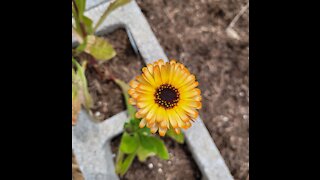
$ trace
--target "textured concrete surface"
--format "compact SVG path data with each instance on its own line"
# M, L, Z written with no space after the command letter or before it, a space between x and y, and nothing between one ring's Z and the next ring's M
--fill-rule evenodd
M109 140L122 132L123 125L127 118L126 112L120 113L101 123L96 123L92 121L86 112L82 110L79 115L77 124L72 130L72 148L79 164L80 169L81 169L86 180L92 180L119 179L115 173L115 171L112 156L111 148L109 144Z
M107 2L112 1L110 0L87 0L86 3L86 10L88 10L100 5Z
M122 132L123 124L127 119L126 112L122 112L103 122L98 124L91 121L89 116L83 111L79 114L79 121L72 131L72 148L78 161L80 168L84 174L86 180L108 179L109 180L118 179L114 171L114 166L110 149L109 141L115 136ZM111 32L120 27L126 28L130 38L133 47L142 57L147 64L161 58L168 62L168 59L153 33L146 19L135 1L132 2L112 12L102 25L98 29L97 34L103 34ZM198 118L191 128L185 131L186 142L198 166L202 173L204 179L213 180L231 180L233 179L225 163L201 118ZM87 16L93 19L96 23L103 12L109 4L109 2L97 6L90 9L86 12ZM76 45L76 41L73 36L71 44Z

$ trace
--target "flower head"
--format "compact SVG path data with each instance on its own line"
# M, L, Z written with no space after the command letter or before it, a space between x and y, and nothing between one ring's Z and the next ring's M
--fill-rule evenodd
M137 106L138 110L136 114L136 118L142 118L139 125L141 129L146 126L151 129L152 134L158 131L161 136L165 135L168 129L173 128L178 135L182 128L187 129L191 126L191 122L197 118L198 114L197 109L201 109L201 91L197 88L198 84L195 78L184 65L173 60L165 63L164 61L160 59L152 64L147 64L147 67L142 68L143 73L130 82L130 88L128 92L130 95L129 103Z

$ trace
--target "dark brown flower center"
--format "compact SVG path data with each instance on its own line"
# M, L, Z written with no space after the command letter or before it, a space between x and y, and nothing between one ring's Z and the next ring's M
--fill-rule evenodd
M172 107L176 106L179 100L179 96L180 96L178 89L169 84L164 84L157 88L157 89L154 95L155 97L155 101L158 105L163 107L167 109L174 108Z

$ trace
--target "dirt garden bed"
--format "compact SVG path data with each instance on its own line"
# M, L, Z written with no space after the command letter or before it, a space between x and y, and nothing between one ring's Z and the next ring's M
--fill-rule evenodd
M248 2L247 0L225 0L221 1L213 0L201 0L197 1L191 0L178 1L162 0L157 1L149 0L136 0L147 19L152 29L168 57L178 59L183 62L198 79L203 98L203 109L199 112L203 120L235 179L244 180L249 179L249 90L248 86L249 84L249 14L248 10L242 15L236 23L233 29L238 33L240 39L235 39L231 37L226 33L226 29L233 19Z
M114 58L104 64L99 66L99 71L104 73L98 73L95 68L88 68L86 76L88 80L89 91L93 99L94 103L92 108L93 116L98 120L102 121L126 109L124 100L122 94L121 89L110 79L110 75L118 78L126 82L128 82L137 75L139 75L143 66L143 61L137 56L132 48L126 32L124 29L120 29L103 37L111 43L116 50L117 54Z

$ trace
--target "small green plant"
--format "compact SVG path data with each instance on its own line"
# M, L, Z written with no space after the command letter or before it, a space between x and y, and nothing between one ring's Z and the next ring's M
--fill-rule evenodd
M116 161L116 173L122 176L125 174L131 165L135 157L137 156L139 161L144 162L148 157L152 156L156 156L162 159L167 160L169 159L168 151L162 139L155 135L153 135L147 127L142 128L138 127L141 120L135 117L136 112L136 108L129 104L129 96L128 91L130 87L122 81L116 78L115 82L120 86L122 90L124 95L128 113L130 120L124 124L124 132L122 135ZM184 143L184 137L182 133L178 134L174 133L172 129L167 132L167 136L168 136L180 143Z
M72 13L73 19L72 30L73 34L77 39L79 44L76 48L72 50L72 60L73 64L72 73L72 125L76 125L77 116L82 106L88 109L93 105L87 86L87 81L85 75L85 68L88 61L90 65L91 64L97 64L102 63L113 58L116 54L116 52L110 43L106 40L102 38L95 35L97 29L112 11L125 4L131 1L129 0L116 0L111 3L94 26L91 19L84 15L85 10L86 0L72 0ZM90 57L89 61L83 58L82 54L86 54ZM75 58L80 62L82 62L82 66L78 64ZM77 74L74 69L75 68L77 69Z

